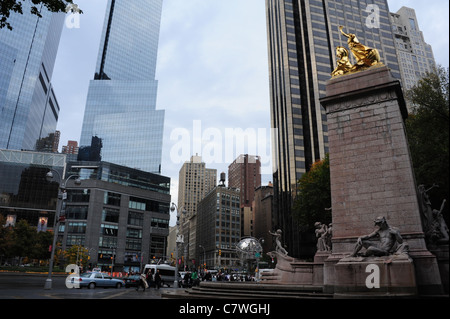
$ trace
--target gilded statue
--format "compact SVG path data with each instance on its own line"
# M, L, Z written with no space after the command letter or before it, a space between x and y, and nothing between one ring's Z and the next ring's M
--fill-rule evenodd
M333 71L331 75L334 76L343 75L347 73L351 72L353 66L351 64L349 60L349 53L347 49L339 45L336 49L336 56L337 56L339 60L338 60L336 69Z
M376 65L381 64L379 51L377 49L368 47L360 43L358 39L355 34L349 33L345 33L343 30L344 26L339 26L339 29L342 34L343 35L348 38L348 46L352 54L356 61L356 64L352 65L349 61L349 54L348 50L341 46L337 47L336 52L338 59L338 65L336 69L332 72L332 76L345 75L343 74L352 73L364 70L368 68Z

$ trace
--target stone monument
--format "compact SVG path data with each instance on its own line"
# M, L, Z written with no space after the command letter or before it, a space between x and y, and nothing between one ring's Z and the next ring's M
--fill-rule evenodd
M333 236L331 253L324 263L324 290L338 294L388 294L393 292L406 295L423 294L439 294L443 292L436 257L427 250L418 201L417 193L404 125L404 121L407 117L407 111L399 81L393 78L388 67L382 64L376 50L368 48L357 42L351 34L346 34L341 31L349 40L350 49L357 59L357 64L351 67L347 64L346 53L339 56L342 61L327 84L325 97L320 100L322 105L327 110L331 184ZM354 250L359 238L364 234L372 234L373 222L378 216L384 216L387 223L398 226L398 233L409 245L409 254L398 255L394 258L388 255L355 256ZM365 270L370 265L376 265L380 272L380 289L368 288L366 281L368 274Z

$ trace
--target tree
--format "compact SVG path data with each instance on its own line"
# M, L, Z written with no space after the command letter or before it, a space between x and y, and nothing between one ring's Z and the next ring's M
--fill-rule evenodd
M31 227L26 220L19 220L14 227L13 241L12 250L13 256L19 256L19 265L23 257L31 257L33 252L34 245L36 241L37 236L36 227Z
M32 1L31 11L30 9L31 14L37 15L38 17L42 17L40 13L43 7L47 8L50 12L66 12L70 11L75 12L82 13L82 11L78 9L77 5L73 3L73 0L2 0L0 3L0 29L5 27L12 31L13 27L8 21L11 12L23 14L22 2L27 1Z
M78 265L83 265L83 267L86 266L88 259L88 249L84 247L81 245L74 245L64 251L64 256L67 263L70 264L76 264L78 260Z
M406 94L407 98L414 104L413 111L406 121L406 128L413 166L417 185L423 184L428 188L434 184L439 185L439 188L434 188L430 195L431 202L436 209L439 209L443 199L449 200L448 196L449 192L449 75L449 70L439 66L435 72L429 73L410 90ZM448 217L448 213L442 214ZM448 204L446 210L448 211Z
M327 153L324 159L313 164L308 172L304 174L298 182L297 187L298 192L294 202L294 213L300 225L307 226L310 230L314 230L314 223L319 221L328 225L331 221L331 211L326 209L331 207L330 171L329 162L329 156Z

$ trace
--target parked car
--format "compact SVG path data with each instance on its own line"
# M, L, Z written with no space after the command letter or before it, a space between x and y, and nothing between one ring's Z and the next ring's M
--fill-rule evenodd
M84 273L77 277L73 277L74 282L75 284L78 279L78 283L80 288L84 287L88 287L89 289L93 289L97 287L109 287L120 288L125 285L122 279L111 278L111 276L105 273L97 272L91 272L89 273Z

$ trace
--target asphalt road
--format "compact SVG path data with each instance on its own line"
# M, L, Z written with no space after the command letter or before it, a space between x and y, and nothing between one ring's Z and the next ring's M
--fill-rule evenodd
M175 288L161 288L158 290L154 288L150 288L143 292L142 289L136 292L135 288L103 288L89 289L85 288L79 289L70 289L65 286L65 276L61 275L53 275L52 280L52 289L48 290L44 290L44 285L47 278L46 274L10 273L0 272L0 299L135 299L161 299L161 293L167 290L173 291Z

